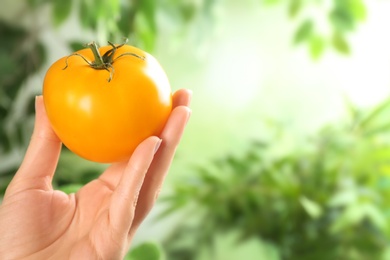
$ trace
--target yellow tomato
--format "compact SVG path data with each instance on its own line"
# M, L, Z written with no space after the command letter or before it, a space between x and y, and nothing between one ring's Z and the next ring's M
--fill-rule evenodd
M150 136L160 134L172 110L172 97L171 88L167 76L158 62L153 56L137 48L127 45L112 45L93 50L95 45L91 42L90 49L84 49L70 56L59 59L48 70L44 80L43 89L43 98L48 117L53 129L65 146L78 155L89 160L98 162L109 163L127 160L140 142Z

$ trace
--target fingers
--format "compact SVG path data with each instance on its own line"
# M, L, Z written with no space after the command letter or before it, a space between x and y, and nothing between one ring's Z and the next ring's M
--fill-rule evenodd
M113 193L109 210L111 227L115 232L112 233L116 235L117 241L123 241L127 236L133 221L139 193L144 181L145 176L152 161L155 153L162 141L157 137L149 137L138 146L131 157L118 184Z
M141 189L135 216L130 234L132 236L140 224L150 211L154 204L161 189L164 180L167 174L173 159L177 147L183 134L187 122L191 114L191 110L185 106L178 106L173 111L161 136L163 141L158 151L155 156L153 161L145 178L143 185Z
M119 181L122 175L122 173L127 164L124 162L119 162L121 163L116 163L110 166L99 178L103 181L108 184L112 187L115 187ZM176 107L181 106L189 106L191 100L192 92L191 90L184 89L180 89L173 94L173 111ZM165 139L164 142L165 144Z
M185 106L189 107L190 105L191 100L192 96L192 91L188 89L181 89L177 91L176 91L173 96L173 108L180 106Z
M47 190L52 188L51 183L58 160L61 148L61 143L59 139L52 129L46 114L42 96L37 96L35 102L35 106L36 112L34 129L31 140L22 163L12 182L11 181L10 189L14 188L19 190L28 189L43 189Z
M173 110L161 135L162 141L157 153L152 158L149 150L149 157L150 162L144 158L144 162L142 167L136 167L138 174L128 174L129 170L135 168L123 162L111 165L100 177L101 180L109 184L113 187L119 187L121 185L120 191L115 191L116 195L112 199L112 205L110 209L110 215L114 230L129 230L129 229L119 227L130 227L129 237L135 232L137 228L149 212L155 201L172 161L173 157L182 135L186 124L192 111L188 108L191 100L191 91L183 89L176 92L173 96ZM135 164L142 156L138 155L140 150L145 148L137 148L130 160ZM130 192L130 195L124 196L125 192ZM117 206L120 201L123 201L120 207ZM148 139L140 145L144 146ZM117 234L123 234L118 231ZM149 164L148 168L144 168ZM137 206L134 208L135 202Z

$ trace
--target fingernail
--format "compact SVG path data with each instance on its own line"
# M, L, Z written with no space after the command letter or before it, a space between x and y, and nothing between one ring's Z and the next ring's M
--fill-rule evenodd
M35 96L35 112L37 109L37 104L38 96Z
M156 143L154 150L154 154L157 152L162 142L162 139L158 139L160 140Z
M189 110L189 114L188 112L186 120L186 125L187 125L192 113L192 110Z

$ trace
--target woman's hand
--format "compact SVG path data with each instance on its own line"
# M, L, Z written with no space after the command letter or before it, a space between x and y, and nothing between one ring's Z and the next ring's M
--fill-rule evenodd
M174 108L160 137L151 136L141 143L134 152L129 161L113 164L97 179L90 182L83 187L75 194L68 195L58 190L53 190L52 181L59 157L62 144L51 128L44 109L42 97L36 97L36 121L33 134L23 162L7 189L0 210L0 259L121 259L125 256L135 232L152 208L156 200L171 163L187 122L191 113L189 107L191 92L187 90L178 90L173 97Z

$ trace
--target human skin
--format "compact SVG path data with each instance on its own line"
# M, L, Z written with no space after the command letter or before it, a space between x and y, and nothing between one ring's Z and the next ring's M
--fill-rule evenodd
M36 98L36 116L34 130L24 160L7 189L0 207L0 259L123 259L139 226L151 210L157 198L191 113L190 107L191 91L183 89L173 93L173 110L160 137L152 136L143 141L136 149L128 161L112 164L96 179L83 186L76 194L68 194L52 188L52 181L59 157L62 144L52 129L46 115L41 96Z

